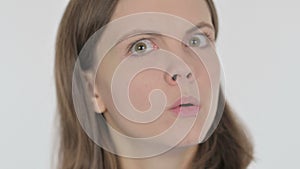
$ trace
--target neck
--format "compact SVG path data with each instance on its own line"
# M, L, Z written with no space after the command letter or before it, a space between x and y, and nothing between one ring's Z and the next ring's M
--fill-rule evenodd
M146 158L129 158L121 157L119 158L122 169L154 169L152 168L159 169L188 169L189 165L192 161L196 153L198 145L193 146L181 148L176 148L169 150L169 151L157 156Z

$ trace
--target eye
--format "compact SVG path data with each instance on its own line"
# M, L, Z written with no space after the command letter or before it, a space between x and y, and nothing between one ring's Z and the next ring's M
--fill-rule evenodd
M150 40L148 39L143 39L139 40L135 42L131 45L129 49L129 53L132 55L140 55L145 54L152 51L153 50L154 50L158 48L158 46Z
M196 34L192 36L190 40L189 38L189 43L188 41L189 46L194 47L206 47L208 44L207 36L204 34Z

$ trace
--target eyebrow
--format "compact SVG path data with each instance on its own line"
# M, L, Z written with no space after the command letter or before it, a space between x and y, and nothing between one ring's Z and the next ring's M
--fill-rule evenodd
M137 35L141 35L145 34L150 35L162 36L161 33L157 32L155 32L152 30L140 30L136 29L122 36L120 39L117 43L117 44L123 41L128 38L133 37ZM215 31L214 27L210 24L206 22L202 21L195 25L191 28L186 31L186 35L187 34L191 33L197 30L202 28L207 27L213 30L214 31Z
M128 33L127 33L120 38L117 43L117 44L129 38L140 35L151 35L162 36L161 33L157 32L155 32L152 30L142 30L136 29L132 31L131 31Z
M200 22L193 27L186 31L188 32L185 33L190 33L196 31L198 29L200 29L204 27L207 27L213 30L214 31L215 31L214 27L210 24L206 22L202 21L203 22Z

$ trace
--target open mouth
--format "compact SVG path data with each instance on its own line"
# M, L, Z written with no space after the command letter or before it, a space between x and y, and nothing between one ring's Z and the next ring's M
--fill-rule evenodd
M178 106L183 107L194 106L194 104L188 103L186 104L181 104Z
M179 105L172 108L170 109L174 109L180 107L185 107L194 106L194 104L190 103L186 103L184 104L179 104Z
M187 97L183 97L177 100L170 109L171 111L171 112L175 113L176 116L179 116L177 115L184 117L196 116L198 114L200 107L199 102L198 100L191 96Z

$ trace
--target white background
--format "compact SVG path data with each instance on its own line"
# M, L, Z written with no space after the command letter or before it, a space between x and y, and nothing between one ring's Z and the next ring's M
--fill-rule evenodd
M300 127L300 113L299 109L300 81L298 73L300 73L300 48L299 44L300 34L300 2L295 0L276 1L272 0L229 0L229 1L215 1L219 13L220 21L220 32L217 47L218 53L222 59L226 76L226 90L229 100L241 119L249 128L255 144L255 153L256 161L248 168L259 169L299 168L300 137L297 131ZM0 74L1 79L0 98L0 169L50 169L51 157L54 135L55 108L54 57L54 47L57 28L63 12L67 4L66 0L53 0L49 1L41 0L30 0L24 1L10 0L5 1L0 0L0 47L1 51Z

